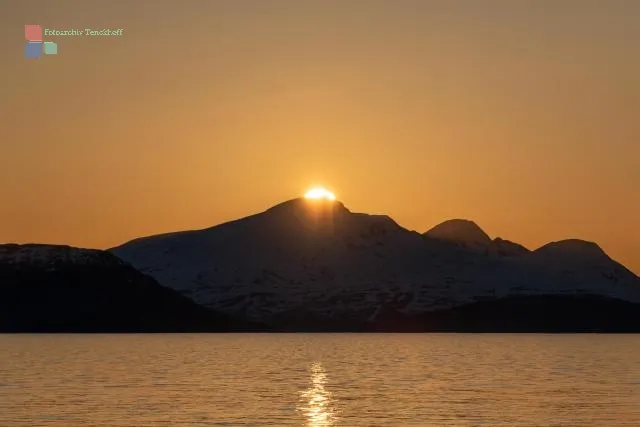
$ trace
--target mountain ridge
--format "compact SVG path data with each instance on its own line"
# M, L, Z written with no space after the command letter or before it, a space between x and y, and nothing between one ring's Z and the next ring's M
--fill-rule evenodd
M208 228L136 239L109 250L157 280L209 308L267 323L287 313L304 313L326 319L348 316L375 320L379 313L391 310L408 317L473 303L479 300L504 298L522 295L595 295L640 303L640 278L607 256L591 266L592 257L584 259L584 253L593 255L593 247L576 239L557 243L543 250L531 251L519 244L498 238L492 240L477 224L467 220L448 221L423 234L406 229L387 216L352 212L340 202L321 200L292 199L255 214ZM563 258L557 265L544 258L550 254L552 259L559 247ZM453 232L445 230L452 225Z
M466 239L452 237L438 236L440 227L451 224L468 224L470 229L474 229L484 237L480 239L483 244L505 245L514 248L516 252L525 253L534 253L554 246L558 247L565 246L565 248L576 247L580 244L594 248L611 259L607 253L595 242L575 237L570 237L545 243L536 248L531 249L519 243L498 236L492 239L475 221L461 218L457 218L446 220L434 226L422 233L402 226L390 216L385 214L371 214L351 211L339 200L314 200L313 203L323 203L327 206L337 206L332 210L354 215L360 215L372 218L379 218L405 231L434 239L457 244L465 247ZM208 231L223 226L229 226L238 222L255 218L267 213L299 206L309 201L302 197L297 197L274 205L260 212L221 222L221 223L205 227L165 232L137 237L115 246L97 250L112 252L125 245L152 239L170 237ZM631 273L640 278L640 276L625 266ZM57 247L66 245L53 245Z

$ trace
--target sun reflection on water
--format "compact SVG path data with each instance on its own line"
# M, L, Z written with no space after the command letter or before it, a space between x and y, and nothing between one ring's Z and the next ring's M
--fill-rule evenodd
M301 393L301 403L299 409L307 419L307 425L311 427L323 427L336 425L337 419L331 394L325 387L327 383L327 376L320 362L314 362L310 368L310 383L309 388Z

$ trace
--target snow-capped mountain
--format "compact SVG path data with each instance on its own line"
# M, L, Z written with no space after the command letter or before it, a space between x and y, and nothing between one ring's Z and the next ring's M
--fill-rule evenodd
M174 290L160 286L153 278L144 275L109 252L63 246L30 244L26 245L9 244L0 246L0 332L29 332L174 331L225 330L244 326L240 322L197 305Z
M524 295L595 295L640 303L640 279L604 254L595 244L576 240L557 242L531 252L519 244L500 239L492 239L471 221L459 220L448 221L423 234L404 229L387 216L353 213L338 201L295 199L275 206L261 213L206 229L165 234L137 239L111 250L116 255L165 286L175 289L196 302L212 309L274 324L291 318L292 314L321 319L356 319L374 321L382 313L394 312L402 315L411 316L486 300Z

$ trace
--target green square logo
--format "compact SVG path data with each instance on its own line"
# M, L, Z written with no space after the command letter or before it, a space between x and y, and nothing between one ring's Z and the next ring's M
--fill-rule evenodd
M57 43L53 42L44 42L44 53L48 55L53 55L57 54Z

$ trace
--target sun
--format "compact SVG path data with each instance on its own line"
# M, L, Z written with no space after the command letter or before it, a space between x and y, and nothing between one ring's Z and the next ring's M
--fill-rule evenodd
M310 189L305 193L304 197L308 199L321 199L334 201L336 199L335 194L322 187L315 187Z

